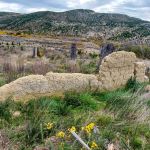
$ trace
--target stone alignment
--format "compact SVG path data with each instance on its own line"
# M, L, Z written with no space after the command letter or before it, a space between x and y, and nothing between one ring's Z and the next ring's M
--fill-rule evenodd
M95 75L90 74L72 73L56 73L50 72L45 75L46 76L40 75L31 75L20 78L12 82L1 87L0 88L0 101L4 101L10 97L15 100L18 101L26 101L31 99L35 99L44 96L60 95L68 91L74 91L78 92L85 91L106 91L113 90L125 85L129 78L134 76L137 77L138 81L143 82L145 81L145 67L144 63L140 62L136 62L136 58L135 54L131 52L119 51L120 52L115 52L105 57L102 62L100 69L99 74Z

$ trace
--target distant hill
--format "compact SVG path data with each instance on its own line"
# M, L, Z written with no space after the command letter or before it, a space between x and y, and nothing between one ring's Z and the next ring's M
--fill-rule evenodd
M27 14L8 13L0 12L0 29L4 29L11 30L21 31L29 33L47 34L76 35L85 35L83 36L92 35L90 36L97 34L95 35L105 36L110 39L117 39L132 38L136 36L141 37L145 37L150 36L150 22L146 21L136 18L121 14L99 13L95 12L91 10L78 9L76 10L72 10L64 12L54 12L48 11L38 12Z
M19 13L7 12L0 12L0 16L1 18L4 17L9 17L21 15Z

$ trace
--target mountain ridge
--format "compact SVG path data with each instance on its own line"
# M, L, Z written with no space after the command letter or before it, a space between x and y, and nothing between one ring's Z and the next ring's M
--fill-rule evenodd
M46 11L42 11L26 14L22 14L12 13L12 16L9 11L9 13L5 12L6 14L2 15L3 12L0 12L0 29L5 29L9 30L22 31L29 33L43 34L74 35L83 35L85 36L92 33L95 34L104 35L105 33L105 36L109 34L110 35L106 38L114 38L121 35L122 36L121 34L125 34L129 32L125 37L129 38L137 36L144 37L150 36L150 22L137 18L131 17L127 15L123 14L111 13L99 13L92 11L94 10L82 9L74 9L76 10L72 10L61 12Z

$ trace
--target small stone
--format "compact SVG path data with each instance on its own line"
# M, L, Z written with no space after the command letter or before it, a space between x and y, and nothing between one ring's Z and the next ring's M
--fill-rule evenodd
M12 114L14 118L15 117L19 117L21 114L21 112L20 111L16 111Z
M148 85L145 87L145 91L150 92L150 85Z

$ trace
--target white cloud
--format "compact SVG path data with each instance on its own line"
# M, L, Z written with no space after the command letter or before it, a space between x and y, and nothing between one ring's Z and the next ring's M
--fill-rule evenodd
M75 8L73 9L78 8L83 8L89 4L93 2L96 2L96 0L68 0L67 3L67 7L70 8Z
M29 8L25 9L26 14L27 13L30 13L40 11L47 11L49 9L45 8Z
M149 13L150 11L150 7L143 7L133 8L129 8L127 7L125 11L124 12L124 13L128 12L128 15L135 17L139 17L139 15L141 19L142 17L142 19L150 21L150 17Z
M146 7L142 7L144 3L142 0L137 0L139 1L135 0L114 0L109 3L93 8L96 12L105 13L117 13L126 14L130 16L140 18L145 20L149 20L150 22L150 18L149 14L150 10L150 6Z
M81 0L79 1L81 5L91 2L94 2L96 0Z
M10 11L14 12L12 11L16 12L21 11L21 9L24 7L22 5L15 3L9 3L0 1L0 11Z
M11 12L17 12L30 13L40 11L45 11L49 9L45 8L31 8L33 7L29 8L28 8L20 4L14 3L10 3L6 2L8 3L0 1L0 11Z
M112 13L116 11L119 7L122 8L120 6L130 1L134 1L132 0L113 0L115 1L111 1L110 3L99 6L93 9L95 10L95 11L107 13L108 12L112 12Z

